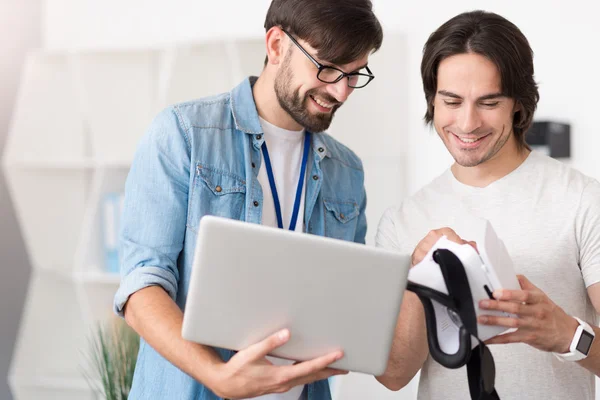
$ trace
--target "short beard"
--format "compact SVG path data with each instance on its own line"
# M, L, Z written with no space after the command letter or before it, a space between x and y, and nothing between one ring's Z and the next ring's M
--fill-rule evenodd
M310 95L317 94L318 90L309 90L302 99L299 94L299 88L292 92L290 89L293 79L293 75L289 65L291 60L289 52L285 58L281 67L275 79L274 89L280 106L300 125L310 132L321 132L327 130L332 122L333 116L339 107L339 104L334 106L330 113L322 113L312 114L308 112L306 104ZM335 104L337 101L329 96L321 94L322 97L327 101Z

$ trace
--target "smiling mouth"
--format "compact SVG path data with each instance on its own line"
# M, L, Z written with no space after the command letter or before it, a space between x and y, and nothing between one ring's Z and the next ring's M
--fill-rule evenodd
M320 106L326 109L332 110L337 104L335 103L326 102L326 101L319 98L314 97L313 95L309 95L312 100Z
M488 134L487 134L478 138L476 138L462 137L453 133L452 134L461 142L467 144L473 144L480 141L488 136L490 135Z

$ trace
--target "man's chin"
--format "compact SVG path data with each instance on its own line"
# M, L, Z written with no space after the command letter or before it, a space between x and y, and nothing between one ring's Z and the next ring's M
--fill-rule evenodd
M453 149L450 153L456 164L457 164L463 167L473 167L479 165L482 161L482 157L476 154L462 154L462 151Z
M462 167L475 167L481 164L483 161L482 157L470 157L458 156L458 157L453 155L453 157L456 163Z
M475 167L481 164L481 162L479 161L469 161L459 160L455 159L456 164L460 165L462 167L466 168L470 168Z
M330 126L332 121L333 115L331 114L321 114L319 115L311 114L311 118L298 121L300 125L304 126L306 130L313 132L319 132L326 131Z

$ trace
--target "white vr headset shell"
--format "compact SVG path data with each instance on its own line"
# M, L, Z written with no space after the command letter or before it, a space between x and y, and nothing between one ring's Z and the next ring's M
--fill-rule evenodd
M444 294L449 294L439 266L433 259L433 252L438 249L446 249L454 253L463 264L469 284L477 317L484 314L504 316L508 314L498 311L480 310L479 305L480 300L489 299L494 291L501 288L514 289L520 289L512 261L504 244L497 236L490 223L483 219L476 237L470 238L476 241L478 252L469 244L461 245L451 241L444 236L438 240L423 260L409 271L408 281L428 287ZM435 313L438 340L441 350L448 354L455 354L459 349L459 329L462 324L457 314L439 303L432 301ZM484 341L507 331L504 327L477 324L477 330L480 340ZM477 346L479 342L472 337L471 343L473 348Z

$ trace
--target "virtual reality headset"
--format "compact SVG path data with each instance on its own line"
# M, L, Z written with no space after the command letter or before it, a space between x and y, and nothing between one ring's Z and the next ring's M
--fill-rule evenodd
M476 240L478 251L469 245L460 245L442 237L433 247L424 259L410 270L407 289L417 294L424 306L426 321L429 350L433 359L443 366L454 369L467 365L470 394L472 399L499 399L495 386L495 366L492 354L484 343L485 340L505 332L506 328L496 326L478 325L477 318L481 314L506 316L510 314L496 311L482 310L478 306L481 300L493 298L492 293L499 288L520 289L511 259L503 243L496 235L488 221L484 221L483 228Z

